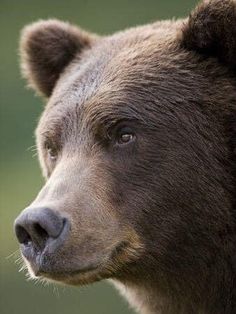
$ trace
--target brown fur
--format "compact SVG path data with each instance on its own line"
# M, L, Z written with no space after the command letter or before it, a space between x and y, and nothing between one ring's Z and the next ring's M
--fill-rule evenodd
M235 74L236 36L236 5L234 0L214 0L203 2L187 20L157 22L153 24L135 28L106 37L94 37L64 23L56 21L45 21L28 26L22 36L21 49L23 67L30 84L39 92L50 97L37 129L37 143L41 165L47 182L31 207L49 207L67 216L72 226L69 238L54 254L44 253L40 263L33 263L29 266L36 275L54 280L77 285L109 278L120 288L135 308L143 314L223 314L232 314L236 312L236 272L235 267L236 237L235 214L236 206L235 191L236 171L235 160L236 138L236 79ZM131 129L135 139L129 144L119 145L119 132L125 127ZM57 152L57 159L53 161L48 157L48 146Z
M235 70L236 64L235 56L236 46L236 25L235 21L236 11L236 6L234 1L230 0L211 0L209 1L205 1L192 13L184 31L184 39L183 44L188 48L201 53L205 55L218 57L221 62L229 65L232 70Z

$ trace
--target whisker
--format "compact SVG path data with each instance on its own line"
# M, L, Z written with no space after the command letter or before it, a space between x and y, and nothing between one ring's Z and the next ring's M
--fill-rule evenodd
M33 152L37 150L37 146L35 145L33 145L29 147L28 146L27 151L33 151Z
M59 300L60 297L59 290L57 286L53 285L53 292Z
M20 265L25 262L23 261L21 256L19 256L19 257L15 259L15 264L16 264Z
M21 254L20 253L19 249L18 249L9 255L5 257L5 259L9 259L13 257L17 254Z
M33 156L33 158L37 156L37 146L35 145L30 146L28 149L27 147L27 151L29 151L33 152L32 158Z
M34 158L38 156L38 152L37 151L31 156Z

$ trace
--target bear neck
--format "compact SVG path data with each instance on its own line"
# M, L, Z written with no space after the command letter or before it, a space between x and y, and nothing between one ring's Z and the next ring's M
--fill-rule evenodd
M158 278L154 278L155 276L150 280L150 275L143 280L122 280L112 279L111 281L124 297L135 311L140 314L214 314L236 314L236 272L234 268L236 265L236 258L231 257L228 261L225 259L225 265L222 264L217 266L214 271L208 274L209 280L202 285L202 287L196 286L191 281L186 284L182 283L181 286L181 278L179 278L179 282L173 282L169 284L167 281L161 283L161 287L157 282Z

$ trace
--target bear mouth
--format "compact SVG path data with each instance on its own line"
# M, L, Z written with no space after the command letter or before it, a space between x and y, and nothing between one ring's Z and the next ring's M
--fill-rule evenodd
M24 259L28 269L30 275L32 279L36 278L43 281L45 280L55 282L59 282L72 285L80 285L89 284L102 279L107 279L113 276L116 272L117 264L121 269L122 261L122 255L127 256L127 252L129 249L130 242L126 241L122 241L114 247L107 257L101 261L90 263L86 266L81 266L81 268L73 269L67 269L63 267L64 262L58 255L56 263L51 261L51 256L46 256L43 254L37 256L33 259L29 260L23 255L23 259Z
M29 260L23 256L23 260L24 260L29 274L32 279L46 280L65 283L66 284L76 284L78 285L86 283L90 283L97 280L101 277L100 272L101 274L103 268L102 265L107 262L102 261L83 263L83 265L75 267L67 264L67 267L65 264L65 257L61 258L58 256L56 261L50 256L46 256L42 254L40 256L36 256L36 258ZM67 263L70 260L69 257ZM97 279L98 274L99 278Z
M74 270L58 270L51 268L53 269L46 271L48 270L41 269L39 268L37 272L36 272L33 274L37 277L54 277L63 278L69 276L82 275L89 272L97 270L100 267L98 266L92 265L80 269Z

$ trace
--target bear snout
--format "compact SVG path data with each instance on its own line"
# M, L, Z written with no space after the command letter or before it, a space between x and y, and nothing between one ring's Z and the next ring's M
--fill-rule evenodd
M58 213L49 208L35 208L29 207L24 210L19 216L16 220L14 225L15 231L16 236L21 246L21 251L23 255L28 261L36 266L36 268L40 268L40 265L38 265L42 256L45 252L52 254L59 248L63 245L69 234L69 228L70 230L69 222L67 218L63 217Z

